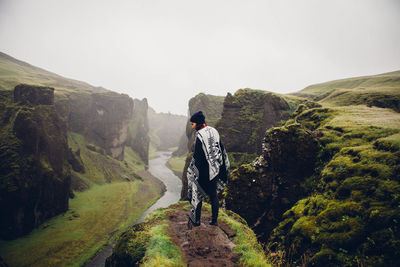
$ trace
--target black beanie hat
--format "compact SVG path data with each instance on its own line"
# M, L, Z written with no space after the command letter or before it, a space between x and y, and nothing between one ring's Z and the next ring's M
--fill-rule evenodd
M198 124L204 124L205 122L205 117L202 111L199 111L195 113L191 116L190 121L193 122L197 123Z

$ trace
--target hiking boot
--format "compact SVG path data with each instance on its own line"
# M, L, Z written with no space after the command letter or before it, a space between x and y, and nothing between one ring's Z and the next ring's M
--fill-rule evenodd
M187 225L188 229L190 230L193 228L191 227L196 227L200 226L200 223L196 223L192 222L193 221L189 218L191 217L189 217Z
M214 226L218 226L218 222L217 221L213 221L213 219L209 224Z

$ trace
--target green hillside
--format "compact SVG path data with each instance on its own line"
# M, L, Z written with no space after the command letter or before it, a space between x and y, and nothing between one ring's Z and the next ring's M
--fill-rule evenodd
M311 99L327 105L336 106L353 105L364 104L370 106L376 106L386 108L391 108L400 113L400 71L396 71L377 75L358 77L338 80L312 85L305 88L297 93L293 94L295 95Z
M52 87L56 89L56 94L61 92L70 90L83 92L84 91L91 91L102 92L106 91L104 88L96 87L84 82L66 78L56 74L34 66L14 58L6 54L0 52L0 90L12 90L17 85L22 83L29 84Z

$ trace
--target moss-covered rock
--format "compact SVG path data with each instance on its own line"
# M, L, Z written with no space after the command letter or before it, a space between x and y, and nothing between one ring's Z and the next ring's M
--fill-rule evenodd
M400 264L399 259L400 230L398 225L400 217L400 196L399 173L400 153L394 148L398 142L398 129L369 125L358 125L332 126L329 119L338 115L335 111L322 109L312 109L298 114L295 119L305 127L313 128L318 134L322 147L318 156L317 167L311 177L315 180L310 185L312 194L299 201L291 208L285 212L280 223L273 231L268 241L268 246L271 251L283 251L286 256L285 260L295 265L303 264L308 258L310 265L319 266L323 265L332 266L396 266ZM314 115L321 112L329 116Z
M0 158L0 209L2 216L0 227L0 234L2 238L13 238L27 233L46 219L56 215L67 210L70 191L70 168L68 162L68 151L66 125L57 115L54 105L48 100L53 98L49 94L54 90L46 88L25 85L19 86L15 104L10 95L3 98L0 104L1 116L0 122L1 134L0 145L1 149ZM44 101L39 98L44 91ZM24 88L29 92L23 93Z
M142 223L135 225L121 235L113 249L113 253L106 261L105 266L109 267L126 266L139 266L142 260L145 255L148 244L150 240L150 235L148 232L150 227L148 223Z
M30 85L24 84L20 84L15 87L14 92L14 102L23 105L30 105L34 106L41 105L54 105L54 88L46 87L41 87L37 86L33 87Z
M276 126L282 121L286 120L289 116L290 108L287 102L281 97L275 94L260 90L246 89L239 89L234 95L228 94L225 99L224 103L224 107L221 118L216 126L226 147L229 152L261 153L261 142L266 129Z
M234 211L243 217L256 232L260 240L266 241L271 231L280 221L283 213L305 194L301 184L312 173L317 157L319 150L319 144L313 133L304 129L298 124L291 124L289 125L270 129L266 132L263 144L263 153L261 157L252 164L242 165L231 173L231 179L226 191L226 207Z

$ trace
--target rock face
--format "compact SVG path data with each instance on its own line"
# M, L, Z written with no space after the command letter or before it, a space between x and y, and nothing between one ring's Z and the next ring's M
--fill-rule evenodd
M124 147L127 140L129 127L133 112L133 101L129 96L112 92L106 92L104 93L71 93L67 98L61 99L56 101L57 110L66 120L68 125L68 129L75 132L83 133L87 140L92 143L105 149L106 153L116 159L122 160L124 156Z
M107 153L108 154L117 159L122 160L124 156L124 146L128 136L128 130L130 121L132 117L133 103L132 99L128 96L109 92L111 93L97 93L92 95L92 106L91 111L88 117L88 127L87 136L89 140L101 147L105 148Z
M68 210L68 200L70 193L70 168L67 162L68 156L68 148L65 124L57 114L53 102L54 97L53 88L40 87L21 85L15 88L14 92L8 91L1 91L0 112L1 116L0 163L0 208L2 219L0 225L0 238L13 238L27 233L46 219ZM11 93L15 93L12 99Z
M304 191L301 186L305 178L312 173L319 149L319 143L314 135L297 124L293 124L283 127L269 129L265 135L262 147L262 155L256 161L251 164L242 165L231 173L231 180L228 185L226 199L226 207L242 216L254 230L261 241L266 241L270 233L277 225L281 220L282 214L304 195Z
M127 143L133 150L137 152L146 165L148 165L149 151L149 145L150 141L149 134L148 111L148 103L146 98L141 101L137 99L134 100L133 115L129 125L129 134L128 138Z
M14 102L18 103L22 105L31 105L35 106L40 105L53 105L54 103L54 88L44 87L33 87L29 85L24 84L20 84L15 87L14 92Z
M190 116L197 111L202 110L206 118L206 123L211 126L215 127L216 123L220 119L223 108L224 97L220 96L207 95L203 93L201 93L190 99L189 104L189 116L188 120L190 120ZM182 144L186 143L187 149L190 152L187 156L186 161L183 172L182 180L182 184L181 199L187 199L187 178L186 174L192 155L191 153L193 150L195 131L191 127L188 121L186 127L186 134L185 138L187 142L181 142ZM183 148L179 148L179 150L183 151Z
M234 95L228 94L225 99L224 106L221 119L216 126L220 133L228 152L261 153L261 143L265 130L278 125L280 121L288 119L290 108L286 101L282 98L274 94L265 91L248 89L239 89Z

